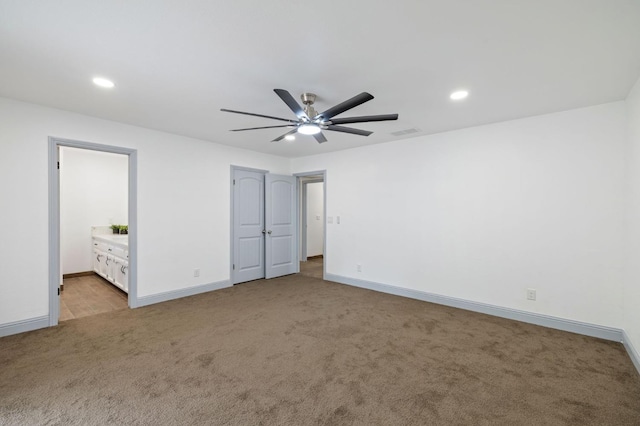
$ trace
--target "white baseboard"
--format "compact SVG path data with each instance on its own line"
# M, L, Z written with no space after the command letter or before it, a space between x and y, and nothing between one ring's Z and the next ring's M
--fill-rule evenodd
M19 321L9 323L0 325L0 337L2 337L25 332L39 329L49 327L49 317L47 314L46 316L42 316Z
M575 333L619 342L623 342L623 330L619 329L534 313L451 297L410 289L330 274L326 274L324 279L326 280L395 295L477 312L495 316L519 321Z
M639 374L640 374L640 355L636 349L631 342L628 335L624 329L623 332L623 340L622 342L624 346Z
M139 297L137 299L136 307L141 307L172 300L212 291L230 287L232 286L231 282L227 280L196 286L165 292L147 296Z

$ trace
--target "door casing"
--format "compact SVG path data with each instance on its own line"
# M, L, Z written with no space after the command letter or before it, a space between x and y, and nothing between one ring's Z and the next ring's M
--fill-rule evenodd
M138 307L137 285L137 150L128 148L54 137L48 137L48 144L49 186L48 190L49 200L49 287L49 326L54 326L58 324L60 302L59 298L60 272L60 184L58 164L60 147L70 147L126 155L128 156L128 202L129 268L129 281L128 304L130 308Z
M301 189L301 201L299 206L300 228L299 226L300 238L300 261L307 261L307 247L308 239L307 226L308 228L307 208L308 200L307 185L311 183L324 183L323 178L313 179L309 179L309 180L298 177L299 185ZM326 225L323 221L323 232ZM326 222L325 218L322 220ZM323 193L324 195L324 188Z
M297 177L298 187L302 187L304 178L311 176L322 176L314 182L324 182L323 201L323 215L324 219L323 230L323 280L326 276L327 266L329 255L327 251L327 189L328 187L327 174L326 170L319 170L315 171L295 173L292 175ZM303 205L303 197L299 197L298 208L298 215L301 219L301 224L306 224L306 216L302 214L303 210L306 210L306 205ZM299 244L302 244L303 233L306 245L306 232L299 230ZM306 246L302 246L304 251L304 260L306 260Z

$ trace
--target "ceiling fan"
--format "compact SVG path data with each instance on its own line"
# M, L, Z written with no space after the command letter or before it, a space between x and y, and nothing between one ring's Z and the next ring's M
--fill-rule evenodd
M265 115L226 109L221 109L221 111L273 119L288 122L288 124L282 125L234 129L230 131L241 131L274 128L289 128L293 129L271 141L276 142L296 133L311 135L320 143L328 141L321 131L327 130L364 136L368 136L374 132L341 126L343 124L366 122L398 120L398 114L373 115L343 118L334 118L335 116L362 104L374 98L370 93L363 92L321 113L317 113L313 106L317 96L312 93L303 93L301 97L304 107L299 104L288 91L281 89L274 89L274 91L297 116L297 120L288 119Z

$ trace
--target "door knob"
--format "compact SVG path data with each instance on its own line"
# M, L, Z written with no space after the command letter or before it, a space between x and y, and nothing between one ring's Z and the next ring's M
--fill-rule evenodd
M271 229L270 231L269 229L268 234L271 235L272 233Z
M265 228L264 230L263 228L262 233L265 234L266 232Z

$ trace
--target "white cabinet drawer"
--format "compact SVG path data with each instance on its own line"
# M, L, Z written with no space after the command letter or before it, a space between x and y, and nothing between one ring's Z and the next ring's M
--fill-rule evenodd
M106 243L99 241L98 241L94 239L93 242L93 248L103 252L108 252L108 250L110 247L110 245Z
M116 246L112 246L108 249L110 250L109 252L115 256L125 259L127 258L128 250L122 247Z

